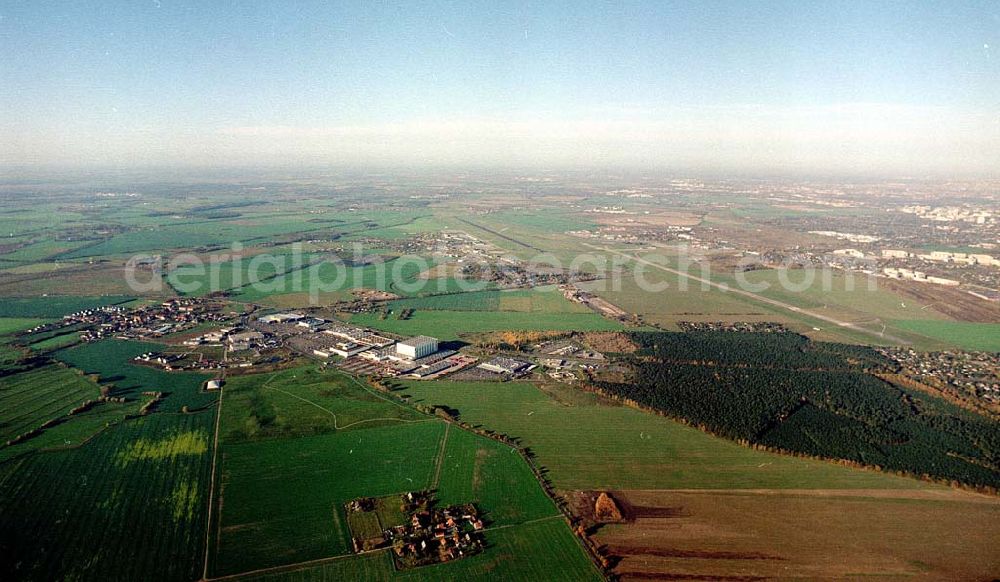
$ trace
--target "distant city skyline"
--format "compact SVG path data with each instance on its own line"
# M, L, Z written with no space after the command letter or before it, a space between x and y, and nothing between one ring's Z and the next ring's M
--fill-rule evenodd
M1000 12L997 2L715 2L535 3L354 1L291 4L251 2L231 4L152 0L148 2L0 2L0 166L67 165L77 167L304 165L439 167L637 168L720 173L996 176L1000 163Z

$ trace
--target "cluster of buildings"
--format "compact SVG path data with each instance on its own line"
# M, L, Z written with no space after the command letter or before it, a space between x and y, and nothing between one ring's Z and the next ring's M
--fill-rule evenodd
M477 368L492 373L510 377L516 377L533 369L534 365L527 361L505 356L498 356L478 365Z
M928 276L925 272L904 268L886 267L882 269L882 274L888 278L918 281L949 286L957 286L961 284L958 280L951 279L933 276Z
M345 506L352 529L352 540L355 552L364 552L389 546L393 549L397 566L401 568L409 568L450 561L476 554L485 547L482 532L484 525L475 506L471 504L435 508L429 492L406 492L397 500L389 498L361 498L348 502ZM405 518L403 522L395 525L383 526L377 515L379 504L400 502ZM355 524L376 522L379 528L365 527L355 528Z
M272 328L277 333L283 335L282 341L295 350L322 358L340 357L344 359L338 365L351 373L393 376L407 376L419 379L431 379L451 373L471 365L477 359L451 350L442 350L438 338L422 336L396 340L369 329L294 313L285 313L262 316L257 321L259 329L267 330Z
M821 231L813 230L808 233L816 235L830 237L857 243L871 243L879 241L880 237L876 236L852 233L847 233L835 231Z
M692 227L670 225L654 228L643 227L638 224L634 225L618 225L604 226L594 230L579 230L567 231L566 234L578 237L611 242L633 244L641 244L654 241L659 242L685 242L695 246L699 241L692 232Z
M931 262L969 265L1000 266L1000 259L996 259L991 255L983 253L971 253L938 251L922 254L896 249L883 249L880 253L882 259L918 259ZM835 253L850 252L861 258L865 257L864 253L855 249L846 249L842 251L834 251Z
M198 352L147 352L137 356L132 360L138 363L160 368L166 371L185 371L196 370L200 371L221 369L225 366L223 362L207 357L203 354Z
M560 289L565 297L569 300L583 305L610 319L616 319L620 321L625 321L632 318L632 314L624 310L610 302L596 295L581 290L574 285L561 285Z
M701 322L681 321L676 323L680 329L685 332L717 332L722 331L731 332L754 333L785 333L790 331L785 325L776 322L762 321L739 321L733 322L711 321Z
M201 323L223 321L227 319L227 315L220 313L216 305L197 299L174 299L162 303L130 310L115 306L82 311L65 316L61 322L51 327L64 327L78 325L87 326L81 334L81 339L85 341L95 341L109 337L128 339L138 339L153 338L190 329Z
M965 206L949 206L937 207L926 205L908 205L899 209L900 212L912 214L928 220L943 222L961 221L981 225L996 223L996 216L992 210Z
M884 347L876 350L899 366L902 373L926 384L945 389L951 389L959 396L981 399L993 404L1000 404L1000 353L976 352L919 352L913 349Z

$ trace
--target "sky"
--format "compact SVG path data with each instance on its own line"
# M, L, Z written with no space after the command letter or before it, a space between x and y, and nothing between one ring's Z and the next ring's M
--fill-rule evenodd
M39 1L0 0L0 166L281 166L286 165L654 168L674 171L977 176L1000 171L1000 1L813 1L693 0L686 2L476 2L369 0L311 2Z

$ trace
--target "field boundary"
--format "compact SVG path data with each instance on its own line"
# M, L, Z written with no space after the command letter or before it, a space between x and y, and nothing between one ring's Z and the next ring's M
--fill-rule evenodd
M335 430L343 430L363 423L383 421L395 421L407 423L424 423L432 421L432 419L425 419L421 420L383 417L363 419L341 426L339 424L337 414L317 403L295 394L279 388L269 387L263 389L273 390L302 401L328 413L333 417Z
M210 474L209 502L208 513L206 521L205 542L205 550L202 579L207 580L208 576L210 549L211 529L213 512L215 505L215 490L220 428L224 389L220 386L216 415L214 433L212 462Z
M447 449L446 449L449 431L452 423L445 422L446 427L442 438L436 464L435 471L430 487L432 490L436 490L439 484L440 476L444 461Z

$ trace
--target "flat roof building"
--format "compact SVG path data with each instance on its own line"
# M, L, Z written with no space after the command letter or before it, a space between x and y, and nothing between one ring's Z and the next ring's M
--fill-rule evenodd
M517 374L527 369L531 366L530 362L523 361L507 357L499 356L480 364L476 367L491 372L501 374Z
M397 355L413 360L425 357L438 351L438 339L427 336L417 336L408 340L401 341L396 344L396 351Z

